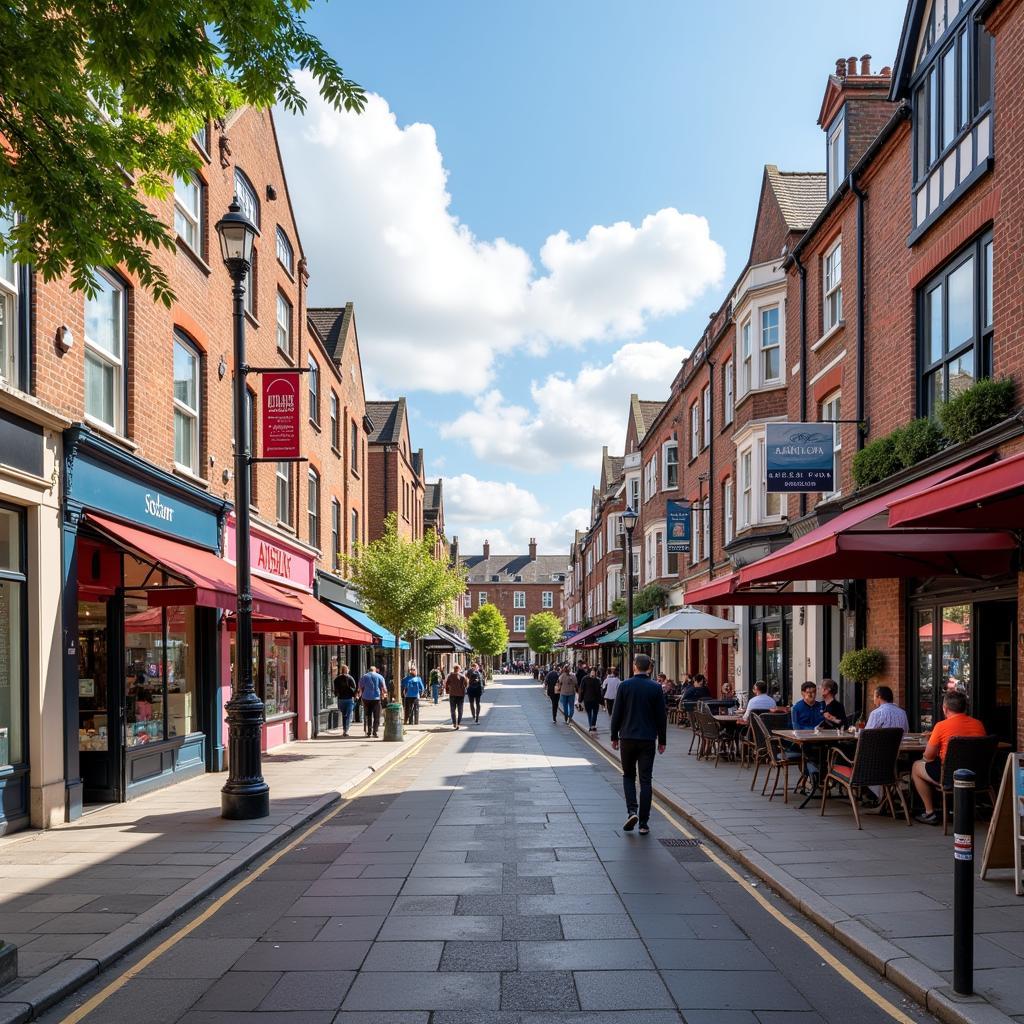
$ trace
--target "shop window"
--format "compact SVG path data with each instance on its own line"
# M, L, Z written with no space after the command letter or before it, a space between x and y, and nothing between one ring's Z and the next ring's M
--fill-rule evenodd
M274 717L289 714L293 711L292 700L295 659L292 634L282 634L268 634L262 637L264 650L261 680L262 684L261 696L265 705L265 714L268 719Z
M174 215L175 231L179 238L196 254L202 256L202 239L204 190L201 182L194 172L174 178Z
M25 747L26 683L24 675L27 636L26 605L26 555L23 534L23 513L0 507L0 770L28 761ZM0 808L0 821L5 816Z
M117 278L103 271L96 271L94 279L96 294L85 298L85 413L87 417L119 433L125 433L126 286Z
M180 467L195 475L200 475L200 445L201 433L200 410L200 369L201 363L199 351L182 335L176 332L173 345L173 364L174 380L173 391L175 462Z
M790 654L792 626L792 609L773 607L755 606L751 608L750 629L750 664L752 668L752 680L761 679L766 683L768 692L779 703L788 703L791 689L790 678Z
M277 462L275 475L276 481L276 512L278 521L288 525L292 525L292 462Z
M309 468L308 473L307 513L308 521L308 540L311 546L320 548L320 477L315 469Z
M842 240L836 242L826 254L823 261L823 333L827 333L843 320L842 291Z
M973 608L971 604L947 604L917 609L914 619L915 630L914 677L915 690L912 701L912 708L917 727L923 731L929 731L942 717L942 700L944 693L950 690L959 690L968 696L969 710L973 705L972 650Z
M284 230L279 225L276 230L276 252L277 258L282 267L292 276L294 273L294 252L290 241Z
M278 292L276 304L276 341L278 350L290 359L292 355L292 306L282 293Z
M993 325L992 300L992 234L986 233L959 253L920 289L918 303L920 387L919 406L922 415L934 416L939 406L972 385L977 379L991 374Z
M319 364L310 356L308 362L308 375L309 419L315 426L320 427L320 373Z

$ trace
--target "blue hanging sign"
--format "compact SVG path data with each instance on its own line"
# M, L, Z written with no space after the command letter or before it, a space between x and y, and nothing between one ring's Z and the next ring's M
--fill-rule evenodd
M666 504L666 515L667 549L668 553L689 553L691 548L691 502L668 500Z
M796 492L827 493L834 490L834 423L786 423L768 422L766 426L766 479L768 492Z

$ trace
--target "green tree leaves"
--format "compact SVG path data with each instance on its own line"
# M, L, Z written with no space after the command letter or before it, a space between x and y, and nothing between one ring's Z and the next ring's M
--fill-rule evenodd
M564 639L564 628L560 619L550 611L544 611L531 616L526 627L526 641L533 652L540 654L548 654Z
M497 606L488 603L483 605L467 620L467 638L476 653L486 656L498 656L506 650L509 640L508 628Z

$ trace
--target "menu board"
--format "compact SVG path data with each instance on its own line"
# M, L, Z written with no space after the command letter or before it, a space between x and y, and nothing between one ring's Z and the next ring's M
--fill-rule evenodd
M1024 895L1024 753L1012 753L1007 759L983 854L980 877L984 880L991 869L1013 868L1015 892L1018 896Z

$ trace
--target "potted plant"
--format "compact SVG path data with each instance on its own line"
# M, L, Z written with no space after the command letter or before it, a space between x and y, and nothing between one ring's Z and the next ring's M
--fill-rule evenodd
M840 659L839 667L841 675L854 681L863 688L861 707L861 718L867 705L867 685L876 677L885 672L886 658L883 652L876 648L865 647L846 651ZM858 725L863 724L858 720Z

